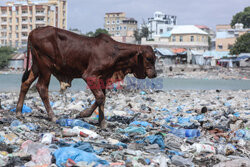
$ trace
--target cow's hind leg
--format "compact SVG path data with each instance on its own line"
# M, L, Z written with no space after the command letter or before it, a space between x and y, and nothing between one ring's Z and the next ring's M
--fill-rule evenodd
M17 110L16 112L16 116L19 118L23 117L22 116L22 110L25 97L31 85L35 80L37 78L38 74L34 67L35 66L33 66L30 71L28 75L28 78L22 82L21 88L18 101L16 109Z
M48 93L48 88L50 81L51 74L52 73L48 72L47 73L39 75L39 77L38 81L36 85L36 87L42 100L46 110L48 114L49 120L53 122L56 122L56 118L53 112L49 102Z

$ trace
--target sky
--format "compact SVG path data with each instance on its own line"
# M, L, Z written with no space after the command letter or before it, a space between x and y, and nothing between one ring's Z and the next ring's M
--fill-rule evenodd
M104 16L106 12L125 12L127 17L132 17L136 19L141 24L144 18L145 22L149 17L153 17L153 13L156 11L161 11L164 13L177 16L177 25L205 25L213 29L215 29L216 24L230 24L233 15L238 12L243 11L245 7L250 6L250 0L68 0L68 28L78 28L84 33L89 31L93 31L98 28L103 28L104 22ZM7 0L0 0L0 4L2 4Z

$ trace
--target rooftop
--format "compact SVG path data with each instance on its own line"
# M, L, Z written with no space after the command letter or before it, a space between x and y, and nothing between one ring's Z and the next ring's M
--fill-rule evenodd
M174 26L174 27L171 32L171 34L202 34L206 35L208 34L204 31L203 31L197 27L193 25L182 25L178 26Z

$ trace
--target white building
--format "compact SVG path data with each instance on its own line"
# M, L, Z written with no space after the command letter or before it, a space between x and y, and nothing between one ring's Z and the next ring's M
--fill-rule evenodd
M148 27L150 32L152 32L152 34L148 37L151 39L152 39L157 36L161 36L160 35L168 32L172 30L173 26L176 25L177 21L177 16L167 15L161 12L157 11L156 11L153 18L148 18Z

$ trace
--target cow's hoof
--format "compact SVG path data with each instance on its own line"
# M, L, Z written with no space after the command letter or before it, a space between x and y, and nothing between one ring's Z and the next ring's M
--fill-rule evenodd
M16 118L19 119L24 119L24 115L23 117L22 113L16 113Z
M53 117L49 117L49 121L56 123L57 119L55 116L51 116Z
M104 130L105 129L107 128L107 124L105 120L103 120L100 124L100 128Z
M80 112L79 116L82 118L85 117L89 117L93 114L92 113L90 109L85 109L84 111Z

